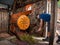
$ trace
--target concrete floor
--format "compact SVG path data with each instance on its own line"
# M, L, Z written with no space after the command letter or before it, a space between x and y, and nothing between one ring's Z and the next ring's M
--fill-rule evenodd
M30 45L26 42L23 42L18 40L15 42L16 41L12 42L6 39L1 41L0 40L0 45ZM10 35L5 33L5 35L3 32L1 35L0 33L0 37L5 37L3 38L10 37ZM58 39L56 35L54 41L54 45L60 45L60 44L57 44L56 41ZM32 44L35 45L49 45L46 43L38 43L36 44ZM57 30L59 30L60 30L60 26L58 22L57 24ZM59 31L59 32L60 32L60 31Z
M25 42L20 41L16 42L16 44L11 42L7 40L2 40L4 41L0 41L0 45L31 45ZM38 43L36 44L30 44L33 45L48 45L44 43Z
M7 40L2 40L4 41L0 41L0 45L16 45Z
M57 24L57 29L60 33L60 20ZM57 44L56 41L58 38L55 34L54 45L60 45L60 44Z

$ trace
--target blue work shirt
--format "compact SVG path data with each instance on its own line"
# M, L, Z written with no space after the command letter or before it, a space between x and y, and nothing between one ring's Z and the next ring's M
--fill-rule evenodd
M50 18L51 18L50 14L44 13L43 13L39 15L39 18L46 22L50 22Z

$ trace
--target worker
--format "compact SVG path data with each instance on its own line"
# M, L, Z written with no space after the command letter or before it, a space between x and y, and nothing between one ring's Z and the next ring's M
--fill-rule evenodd
M39 15L40 22L40 26L38 30L37 31L37 32L41 31L44 25L43 22L47 23L48 25L48 33L46 39L42 39L45 41L45 40L48 41L50 36L50 16L51 18L50 14L44 13L43 13Z

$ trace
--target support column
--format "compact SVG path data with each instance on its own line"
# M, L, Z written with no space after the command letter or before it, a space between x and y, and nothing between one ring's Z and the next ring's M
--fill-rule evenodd
M55 27L56 21L56 15L57 11L56 13L57 5L57 0L51 0L51 20L50 25L50 29L51 37L50 35L49 45L53 45L54 39L54 35L55 29L56 25Z

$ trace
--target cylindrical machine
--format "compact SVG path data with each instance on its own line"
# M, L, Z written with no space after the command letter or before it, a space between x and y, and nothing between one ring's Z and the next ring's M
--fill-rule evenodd
M24 30L28 29L28 28L30 25L30 20L26 15L22 15L18 18L17 23L18 27L22 30Z
M31 14L31 9L30 11L22 12L20 12L16 14L11 15L10 26L10 31L14 32L19 29L19 30L23 30L23 31L27 29L28 29L28 28L30 24L30 20L28 16L27 16L30 12ZM13 29L12 30L12 28L13 28Z

